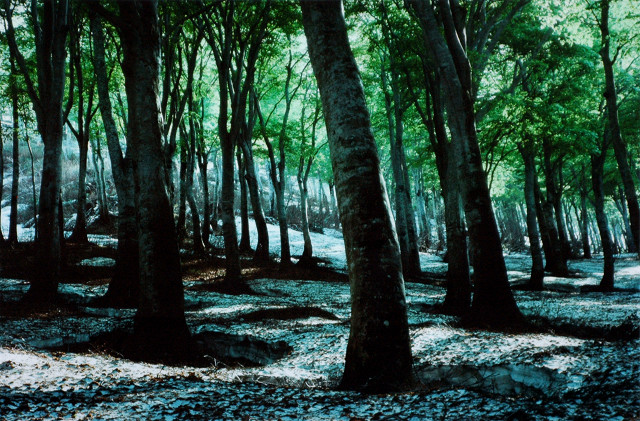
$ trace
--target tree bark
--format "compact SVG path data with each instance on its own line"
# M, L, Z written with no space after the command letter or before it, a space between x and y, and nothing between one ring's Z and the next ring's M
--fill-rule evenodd
M583 258L587 259L591 259L591 251L588 232L588 220L589 222L587 207L587 193L586 188L580 188L580 202L581 206L580 219L580 225L581 239L583 250Z
M619 186L616 191L617 195L614 200L615 204L621 215L623 223L624 231L624 236L626 241L627 247L627 251L630 253L637 253L638 251L637 245L635 244L632 231L629 220L627 207L626 205L624 191Z
M135 197L139 245L140 293L134 328L137 337L153 347L161 349L170 349L183 346L189 334L184 315L184 300L180 266L179 250L172 208L167 192L163 151L162 147L161 114L159 107L160 40L157 9L157 0L133 2L123 0L118 3L120 11L120 35L124 56L122 64L128 103L128 150L131 149L135 187Z
M61 175L62 133L64 119L62 105L65 89L66 47L69 7L68 0L44 0L41 14L35 1L31 5L31 22L35 36L36 67L38 76L37 88L32 81L26 60L20 52L16 40L9 0L5 2L5 8L7 27L6 34L9 46L27 85L27 91L34 107L38 128L44 144L44 152L37 226L38 262L36 273L25 298L34 301L50 301L57 293L62 260L62 248L59 221L59 208Z
M601 0L601 18L599 23L602 41L602 47L600 51L600 55L602 59L605 76L605 90L604 94L606 102L607 119L616 159L622 180L629 213L629 218L635 246L640 244L640 208L635 185L629 163L627 147L622 138L619 124L617 96L613 68L617 55L611 60L610 53L609 12L609 8L611 0ZM640 247L639 245L638 250L640 253Z
M8 240L10 244L18 244L17 228L18 210L18 202L20 173L19 134L19 112L17 79L17 70L15 66L15 60L10 49L11 74L10 79L10 87L12 107L12 118L13 122L12 135L13 146L12 159L12 182L11 193L10 214L9 233Z
M465 51L453 22L452 12L448 0L439 0L440 11L444 25L444 39L433 11L423 0L410 0L409 4L417 16L424 36L425 46L436 60L440 69L445 95L444 101L448 111L448 122L456 152L456 162L449 162L449 165L458 165L461 178L466 181L462 184L463 200L470 240L471 260L474 266L474 293L469 321L475 324L492 325L504 325L521 323L523 318L517 306L509 285L501 244L479 148L475 123L473 96L471 81L471 67Z
M595 197L594 204L596 215L596 220L600 236L604 258L603 276L599 285L599 288L604 291L612 291L614 287L614 255L613 244L606 214L604 208L604 194L603 175L604 163L606 155L606 146L600 155L591 155L592 166L591 170L592 180L592 186Z
M118 202L118 241L115 267L113 276L106 294L99 300L99 304L118 307L133 307L137 305L139 293L139 261L138 240L134 194L134 186L132 160L130 156L131 152L127 147L127 156L123 156L109 93L109 84L105 59L105 40L101 18L93 17L90 22L94 48L93 53L93 62L99 101L99 105L104 128Z
M240 186L240 203L241 225L241 237L239 245L239 251L242 253L249 253L252 251L250 241L249 221L247 184L246 175L246 163L243 159L241 150L239 148L237 152L238 172L238 178Z
M349 44L340 1L302 1L303 22L310 56L322 100L345 242L352 297L351 328L346 358L345 371L340 385L344 388L381 392L405 390L414 384L405 297L398 242L394 229L387 195L381 173L377 149L372 132L360 76Z
M540 237L538 229L535 192L535 183L536 175L533 146L531 143L523 145L519 143L518 148L523 159L525 180L524 191L526 206L526 215L527 231L529 239L532 262L531 276L529 282L529 288L535 290L543 290L544 265L541 246L540 245Z

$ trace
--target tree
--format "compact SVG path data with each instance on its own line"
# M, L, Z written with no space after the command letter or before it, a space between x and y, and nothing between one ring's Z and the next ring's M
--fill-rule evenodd
M311 60L322 101L345 243L352 297L351 326L344 373L341 384L342 388L375 391L395 391L407 389L414 384L405 299L398 241L393 226L386 190L381 175L377 149L373 136L359 73L349 44L340 1L301 1L304 28Z
M605 88L604 95L606 102L607 119L612 143L621 177L629 213L629 218L634 241L636 245L640 244L640 209L633 176L629 164L627 148L622 138L618 114L618 102L613 68L620 50L611 58L610 50L611 46L611 35L609 29L609 13L611 0L600 0L600 18L596 17L601 34L601 48L599 52L601 57L605 75Z
M135 307L138 301L139 291L139 262L138 237L134 191L134 180L132 160L132 149L127 148L125 156L120 145L119 134L113 114L111 101L109 93L109 82L105 56L105 45L104 30L101 18L93 16L90 21L91 30L94 48L92 58L99 100L99 106L104 127L107 144L118 202L118 243L114 273L107 292L104 297L100 300L100 304L115 306Z
M448 123L456 153L459 172L463 181L462 186L463 200L471 247L471 260L474 266L474 293L470 318L475 323L498 325L517 323L522 322L522 317L509 286L499 233L497 227L485 174L483 170L475 123L473 86L471 76L471 66L465 50L464 28L456 25L463 11L457 8L453 9L447 0L439 0L439 8L444 28L444 36L440 33L434 12L425 1L413 0L408 2L416 14L424 35L425 45L440 67L443 86L445 93L444 101L448 112Z
M75 78L75 83L71 83L69 99L70 104L73 97L73 86L77 87L77 107L76 128L67 117L66 122L76 138L80 152L79 161L77 207L75 227L69 239L71 241L81 243L87 243L86 192L86 184L87 162L91 123L99 107L94 107L95 82L92 77L89 81L88 86L85 85L85 77L88 72L83 68L82 57L82 26L78 21L75 25L71 24L70 47L70 68L74 71L70 72Z
M62 257L62 252L60 221L60 190L62 146L62 130L66 117L63 112L66 60L66 46L70 8L68 0L44 0L41 14L36 0L31 2L30 13L30 20L35 38L37 85L33 81L28 65L17 44L13 22L13 12L10 0L5 0L4 4L7 26L6 33L9 47L27 86L27 91L35 111L38 128L45 146L39 204L38 231L38 264L36 274L27 293L27 298L34 301L48 301L57 294Z
M122 71L124 75L127 98L127 153L131 152L133 173L139 260L139 297L134 329L138 341L153 352L175 351L185 346L189 334L184 315L184 300L180 266L179 249L172 208L167 192L164 161L159 90L160 60L160 40L157 1L153 0L134 2L123 0L118 2L120 14L116 15L98 4L92 7L118 28L123 51Z

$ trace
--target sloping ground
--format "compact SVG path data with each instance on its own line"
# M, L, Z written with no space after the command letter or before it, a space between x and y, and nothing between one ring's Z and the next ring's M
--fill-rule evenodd
M640 340L608 341L595 338L562 336L550 332L525 334L468 330L458 327L456 319L424 311L443 300L443 287L409 282L406 287L416 373L426 387L411 394L369 396L332 390L340 379L349 329L349 286L342 282L257 279L248 282L256 294L230 296L198 288L204 281L189 281L186 286L187 319L193 333L232 341L222 352L251 356L259 364L239 365L214 354L206 367L177 367L128 361L95 348L83 353L64 352L98 334L131 327L133 310L95 309L86 307L89 298L105 293L105 285L63 284L60 290L75 306L26 318L18 314L0 318L0 419L328 419L630 419L640 416ZM604 331L627 323L637 329L640 310L640 262L624 255L617 261L617 285L626 290L612 293L582 292L576 286L597 284L602 262L571 262L571 269L583 271L580 278L550 280L551 285L563 287L543 292L516 292L518 303L527 315L542 315L554 323L575 327L579 337L586 326ZM0 303L16 302L28 288L24 280L0 280ZM320 256L329 259L338 253L340 238L316 235L314 245ZM530 262L525 255L506 256L511 278L527 273ZM440 273L447 267L435 256L423 255L423 269ZM344 256L331 260L340 269ZM270 357L265 359L262 349L268 349Z

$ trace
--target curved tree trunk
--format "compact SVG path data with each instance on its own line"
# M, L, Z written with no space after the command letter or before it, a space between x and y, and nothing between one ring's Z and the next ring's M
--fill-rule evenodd
M359 73L349 45L340 1L301 1L303 21L310 57L322 99L347 256L352 298L351 327L347 351L345 369L341 384L342 388L375 391L395 391L407 389L414 384L405 297L398 242L395 233L386 192Z
M599 285L599 288L604 291L612 291L614 287L614 253L613 244L606 214L604 208L604 196L603 175L604 163L606 155L606 150L603 150L601 155L592 155L591 159L592 163L591 174L592 172L592 186L595 198L594 205L596 214L596 218L601 240L604 258L603 276Z
M627 148L622 138L620 128L618 116L618 110L617 95L613 70L614 61L610 57L609 11L609 8L611 0L601 0L601 18L599 23L602 39L602 46L600 53L602 59L605 76L605 90L604 95L607 105L606 109L609 128L616 159L622 180L629 213L629 219L635 245L640 245L640 207L632 174L629 164ZM638 246L638 250L640 253L640 246Z
M94 46L93 53L93 61L101 115L104 126L114 182L118 199L118 241L115 267L113 276L106 294L100 299L98 304L117 307L135 307L138 301L139 289L139 255L134 193L133 169L130 157L124 157L120 145L119 137L110 99L105 56L104 34L101 21L98 17L91 19L90 23ZM132 152L127 148L127 156Z
M269 261L269 238L268 231L264 214L260 197L260 192L257 179L253 157L252 144L250 139L246 139L241 145L243 151L244 159L246 163L246 176L254 219L256 225L258 238L254 258L255 262L261 264L265 263Z
M462 192L470 243L471 259L474 266L474 291L470 319L472 323L492 325L504 325L522 322L522 317L510 288L499 235L479 148L475 124L474 107L471 76L471 67L460 38L449 2L441 0L439 8L444 25L444 39L433 10L420 0L412 0L408 2L417 15L424 36L425 46L437 60L445 93L444 102L448 112L448 121L456 153L451 155L449 165L457 165L462 179Z

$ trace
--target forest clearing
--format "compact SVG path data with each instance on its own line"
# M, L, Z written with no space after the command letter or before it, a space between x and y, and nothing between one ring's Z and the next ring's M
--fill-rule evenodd
M108 0L2 0L0 14L0 419L510 419L638 419L640 408L640 0L296 0Z

